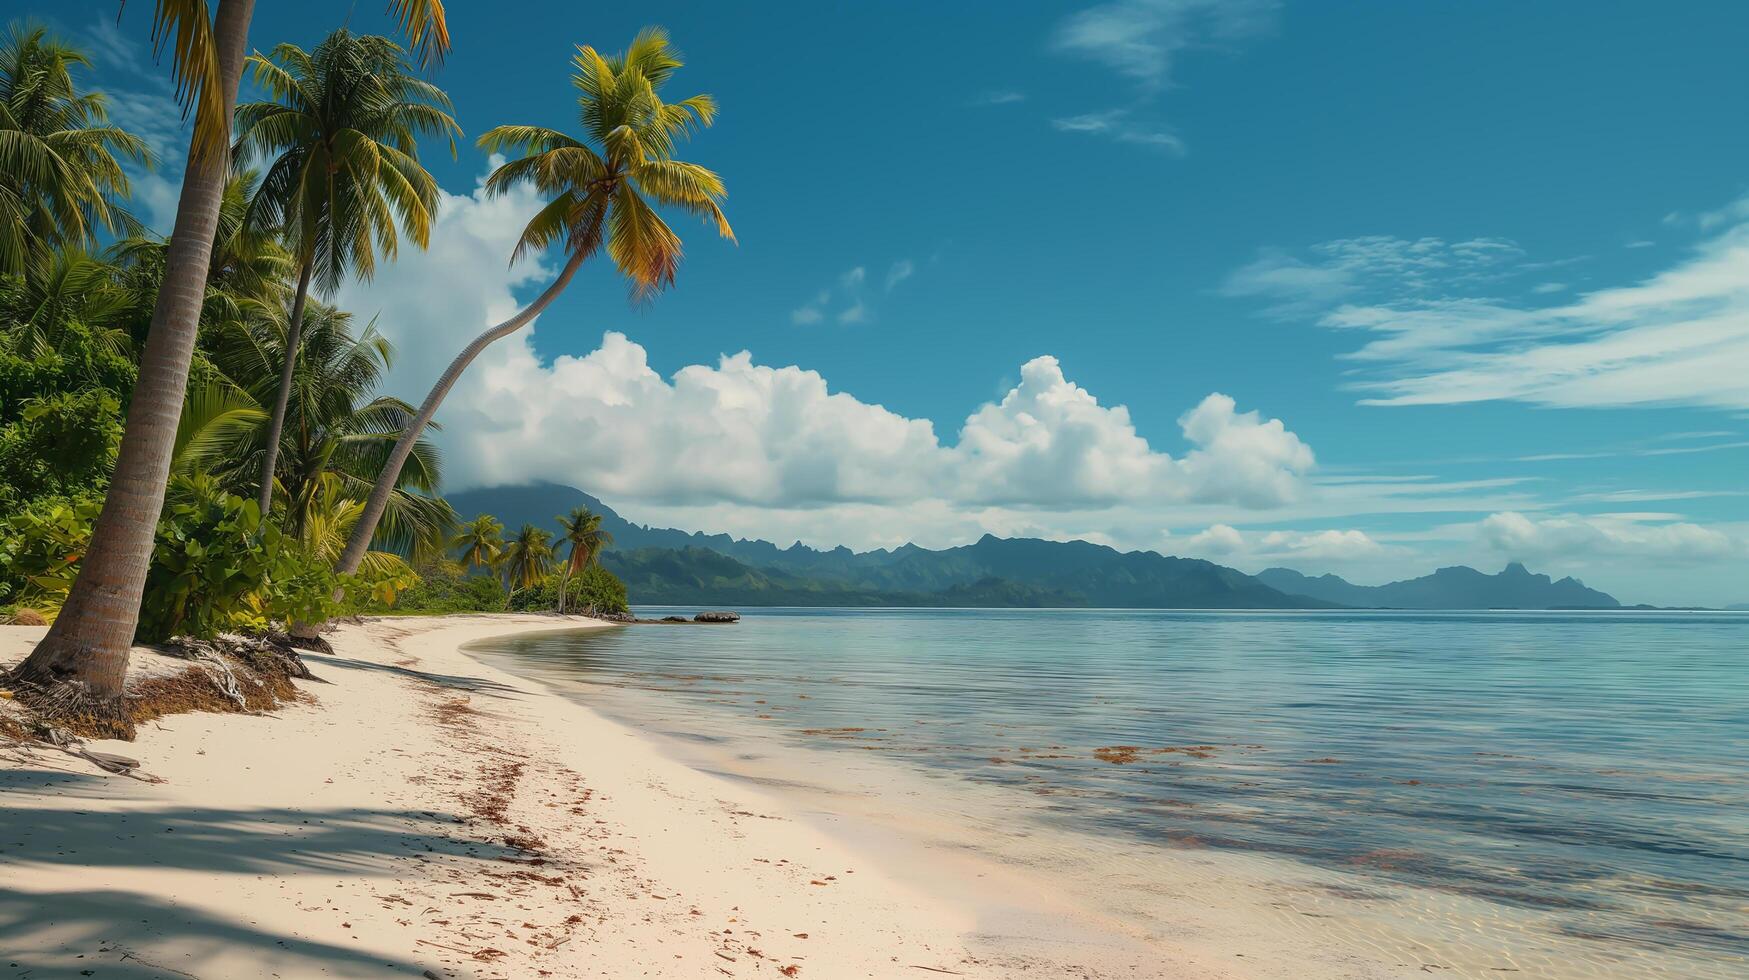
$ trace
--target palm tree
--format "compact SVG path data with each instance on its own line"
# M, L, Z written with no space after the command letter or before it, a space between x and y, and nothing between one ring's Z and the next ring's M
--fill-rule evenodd
M613 543L613 535L601 528L603 516L592 512L589 508L580 506L572 510L569 515L557 517L561 529L560 544L569 544L569 552L562 571L557 610L562 615L565 611L569 576L599 561L600 553Z
M314 519L333 518L336 495L362 505L390 448L412 414L412 407L400 399L374 395L393 363L394 347L369 324L356 338L351 331L351 316L319 302L306 307L303 343L278 444L278 482L283 493L278 514L283 529L300 538ZM378 546L417 557L441 552L454 521L453 511L435 493L441 481L441 459L435 447L422 439L402 473L376 537ZM257 400L264 400L278 391L279 366L286 361L292 331L283 323L283 308L265 309L247 326L231 325L209 354L217 370ZM225 463L213 467L233 488L246 491L267 448L265 426L240 445ZM343 537L327 556L336 559L345 541ZM357 514L345 521L349 533Z
M48 33L44 26L14 23L0 46L0 272L22 274L30 261L64 248L91 248L99 232L134 231L138 223L115 201L128 197L130 186L118 156L142 165L150 162L149 150L141 138L108 124L103 93L79 93L71 70L91 66L87 55Z
M554 554L551 544L552 533L531 524L524 524L520 531L505 544L501 566L511 598L517 590L536 586L550 575Z
M10 349L30 358L60 348L74 324L85 327L94 343L103 350L119 354L127 352L132 345L126 331L119 326L131 310L131 295L116 282L117 268L73 249L32 255L27 262L27 274L0 281L0 318L7 327L0 339L0 349Z
M249 305L282 305L289 292L285 281L294 273L294 263L274 229L261 228L247 221L249 206L259 182L258 172L240 168L228 178L220 203L202 311L202 331L220 321L244 319ZM127 271L124 280L139 295L146 317L140 324L139 341L143 342L153 299L162 280L169 243L160 236L145 232L120 239L109 249L108 256Z
M241 77L254 0L218 0L212 21L207 21L208 0L155 0L152 35L156 49L172 48L172 75L178 95L194 114L187 168L156 303L109 490L74 585L48 634L12 673L10 682L45 714L78 719L84 729L132 736L121 702L129 648L137 626L157 521L163 505L229 164L230 124ZM391 0L389 8L425 62L440 58L450 44L441 0ZM352 564L357 569L392 488L392 480L369 519L372 527Z
M460 531L451 541L451 548L460 551L460 559L467 569L494 567L501 557L504 547L502 537L503 525L495 518L489 515L481 514L461 527Z
M524 155L498 168L487 180L487 192L501 194L526 181L552 198L526 227L510 260L558 244L569 256L557 277L531 305L475 338L455 359L433 387L388 460L338 568L343 574L355 570L392 488L395 472L464 370L490 344L519 330L559 296L585 260L605 247L618 270L630 280L634 298L644 298L673 283L682 253L681 242L651 204L675 207L712 221L723 238L734 238L720 205L726 194L721 179L707 168L673 158L677 140L712 122L717 111L712 97L703 94L668 104L658 92L683 63L664 30L651 27L639 33L625 53L605 57L589 46L579 47L572 80L577 89L584 139L536 126L502 126L485 133L478 144L489 152L518 151Z
M274 158L249 208L254 225L282 229L297 257L298 271L286 348L261 469L258 500L264 514L271 507L279 438L290 396L303 313L313 276L319 292L330 295L351 272L368 281L374 272L377 247L391 260L397 252L396 225L421 248L426 247L439 196L436 182L417 160L417 139L422 135L448 136L453 156L458 130L449 98L437 87L414 76L401 48L386 37L355 35L342 28L331 33L309 53L294 44L279 44L269 57L252 55L253 79L272 99L238 106L236 155Z

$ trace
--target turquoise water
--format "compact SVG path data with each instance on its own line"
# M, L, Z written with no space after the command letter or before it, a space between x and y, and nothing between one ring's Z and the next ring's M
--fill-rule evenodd
M1040 820L1154 847L1270 855L1326 870L1362 887L1374 883L1486 903L1505 917L1521 913L1577 960L1669 965L1668 976L1749 976L1749 615L1686 613L1225 613L1058 610L772 610L751 611L738 627L644 626L587 634L541 634L491 645L522 668L600 687L657 692L670 733L712 739L727 715L764 726L759 734L829 752L870 753L937 774L1027 796Z

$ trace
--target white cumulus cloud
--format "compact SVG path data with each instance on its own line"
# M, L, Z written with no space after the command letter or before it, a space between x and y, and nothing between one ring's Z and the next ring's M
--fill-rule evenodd
M520 286L549 280L553 269L539 260L507 264L523 227L544 203L538 195L523 185L495 199L483 193L483 177L470 195L441 192L438 212L426 252L404 243L396 262L380 264L372 282L346 281L334 300L340 308L354 312L362 323L376 316L378 329L397 346L397 360L389 382L393 393L417 403L455 355L485 328L514 314L522 306L513 291ZM482 354L481 364L499 363L517 341L502 341ZM495 168L502 160L494 156L488 165Z
M1185 450L1177 455L1149 444L1122 405L1107 405L1068 378L1056 358L1042 355L1021 366L1020 380L999 399L971 410L949 441L930 419L909 418L832 387L822 374L802 367L765 365L745 350L663 376L651 368L644 348L619 331L605 330L596 349L544 359L534 351L537 323L483 352L438 415L450 487L546 479L573 484L645 513L779 537L789 529L862 545L937 534L952 540L980 532L1137 539L1157 535L1169 507L1234 510L1280 507L1307 492L1313 452L1280 421L1242 410L1223 394L1209 395L1179 419ZM478 186L470 195L444 194L429 252L407 249L370 282L345 284L336 300L363 320L373 317L400 352L389 385L393 392L416 402L463 344L519 307L518 295L548 281L551 262L506 263L522 226L542 203L526 189L489 199ZM826 299L867 296L871 286L900 283L909 264L898 261L877 281L860 265L841 275ZM856 306L822 305L823 315L841 316Z
M1139 543L1154 539L1174 508L1243 512L1294 500L1304 489L1313 454L1282 422L1239 410L1226 396L1211 396L1184 416L1185 453L1177 457L1149 446L1121 406L1107 406L1065 377L1055 358L1037 358L1022 369L1022 380L995 403L973 409L950 444L930 420L908 418L830 387L826 377L801 367L765 365L744 351L662 376L650 368L644 347L611 330L594 349L546 360L536 355L531 338L551 317L489 348L462 379L439 413L449 487L551 479L594 491L633 519L825 545L886 546L913 540L938 547L965 542L983 533ZM336 300L364 320L373 317L400 352L389 388L416 402L457 351L487 325L507 317L552 274L550 263L506 264L518 232L542 202L524 190L489 199L476 188L470 195L444 194L429 252L406 249L370 283L348 283ZM840 276L835 288L869 287L871 274L859 266Z
M457 410L447 412L443 442L451 449L457 478L472 484L547 479L573 483L609 496L688 506L722 502L774 508L941 500L955 507L1101 507L1128 501L1211 502L1266 509L1295 499L1314 460L1311 451L1279 421L1240 411L1224 395L1211 395L1182 419L1183 435L1195 447L1180 459L1154 449L1136 431L1125 408L1105 405L1064 376L1055 357L1038 357L1021 368L1021 381L998 402L984 405L965 420L955 444L944 445L930 420L908 418L831 388L818 371L758 364L746 350L663 377L649 367L645 350L622 334L610 331L595 351L542 363L525 340L473 373Z
M1393 550L1359 529L1281 530L1243 532L1226 524L1214 524L1202 531L1174 543L1174 548L1182 554L1235 563L1254 568L1268 563L1308 561L1339 564L1378 559L1392 554Z

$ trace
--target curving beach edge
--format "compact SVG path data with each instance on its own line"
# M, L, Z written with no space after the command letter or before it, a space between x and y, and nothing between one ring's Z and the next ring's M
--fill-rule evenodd
M658 977L1131 976L1233 976L1208 964L1173 963L1119 935L1080 930L1047 939L989 932L976 907L887 873L852 843L823 832L756 787L693 769L664 755L649 737L464 653L469 642L538 630L607 628L609 624L573 617L494 615L372 620L343 626L330 637L335 653L305 655L317 682L298 681L299 697L266 714L177 713L142 725L137 743L87 742L87 749L128 755L160 783L110 775L69 754L12 747L0 778L0 910L13 948L0 958L27 975L213 976ZM0 627L0 664L23 658L42 629Z

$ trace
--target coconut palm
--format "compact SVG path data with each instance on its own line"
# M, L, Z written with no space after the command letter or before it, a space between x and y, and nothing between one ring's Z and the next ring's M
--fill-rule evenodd
M171 70L176 93L194 113L187 167L161 282L111 483L74 585L49 633L11 674L11 683L46 714L77 719L86 730L132 736L121 702L129 648L137 626L157 521L162 507L193 353L219 212L229 170L230 123L242 74L254 0L219 0L209 22L209 0L155 0L152 33L155 49L171 48ZM390 10L424 62L439 58L450 44L441 0L390 0ZM394 486L391 480L370 518L371 528L352 563L357 569Z
M555 555L551 543L551 533L532 524L525 524L505 545L500 565L511 598L518 590L537 586L550 575Z
M116 201L127 197L130 191L122 160L147 165L151 155L142 139L107 123L105 96L100 93L79 93L72 70L91 66L87 56L38 25L14 23L0 46L0 272L23 274L28 263L65 247L82 250L93 246L98 233L133 232L139 225Z
M500 126L482 136L478 144L489 152L519 152L522 156L499 167L487 180L487 192L500 195L527 181L551 200L527 225L510 260L557 245L568 257L553 283L528 307L474 339L454 360L432 388L381 475L338 570L352 572L369 541L373 524L387 503L395 473L461 374L487 346L523 327L559 296L585 260L604 248L638 299L673 284L681 256L681 241L657 213L656 206L670 206L706 218L725 239L734 237L720 206L726 194L721 179L708 169L673 157L677 142L713 121L717 109L711 96L698 95L669 104L658 92L683 63L664 30L653 27L640 32L626 52L605 57L589 46L579 47L572 80L578 90L582 139L537 126Z
M468 570L494 567L501 557L504 547L502 538L503 526L497 519L489 515L482 514L461 526L460 532L451 540L451 548L459 552L459 559Z
M393 364L394 347L370 325L354 337L349 315L317 302L306 307L303 343L278 444L278 483L283 495L276 513L285 531L302 538L311 521L333 515L335 494L362 504L389 450L413 412L403 400L374 394ZM390 551L419 556L441 553L455 519L452 510L434 494L442 476L437 448L422 440L403 470L374 544ZM265 308L247 325L226 330L209 355L220 372L257 400L270 399L278 389L279 368L287 356L291 333L283 321L283 308ZM244 490L258 470L269 430L264 426L214 470L231 486ZM322 552L336 559L345 539ZM350 532L356 512L344 522Z
M77 325L88 331L91 342L104 351L123 355L131 348L130 339L121 325L132 310L132 296L117 281L117 268L74 249L33 255L28 258L26 275L0 280L0 319L6 326L0 337L0 349L10 350L31 358L60 348L70 328Z
M613 544L613 534L601 528L603 517L580 505L568 514L557 518L561 529L559 543L570 547L562 570L557 611L562 615L565 610L567 588L570 576L599 561L600 553Z
M387 37L356 35L342 28L331 33L309 53L294 44L281 44L268 56L252 55L253 81L272 98L237 106L236 156L272 159L250 206L250 219L257 227L281 229L296 255L298 270L278 391L273 406L257 498L264 514L272 502L278 443L291 390L304 308L312 282L322 294L331 294L350 273L368 281L374 272L378 247L388 260L396 257L398 228L420 247L426 247L439 196L437 182L417 161L417 139L423 135L447 137L453 156L458 130L448 97L436 86L414 76L402 49Z
M296 269L276 230L260 227L247 221L249 206L260 180L257 171L240 168L228 178L221 198L201 317L202 331L222 321L244 319L248 305L282 305L289 292L286 282ZM151 302L163 277L169 241L148 231L118 240L108 251L108 257L127 271L122 280L137 294L144 311L138 340L143 341L151 310Z

